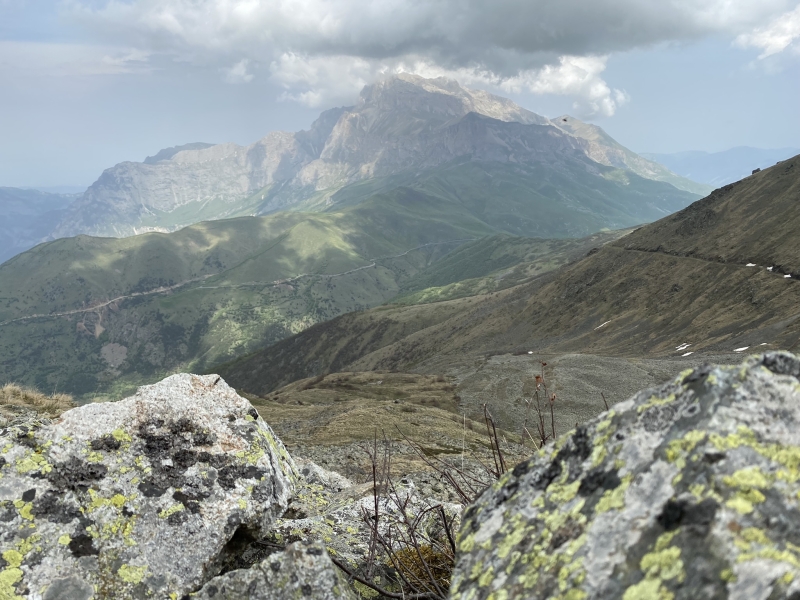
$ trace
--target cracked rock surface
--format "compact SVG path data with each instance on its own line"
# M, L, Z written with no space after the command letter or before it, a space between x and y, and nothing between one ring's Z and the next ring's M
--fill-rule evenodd
M713 599L770 600L800 596L800 358L779 351L752 357L737 367L706 366L684 372L671 383L639 393L565 436L536 456L516 466L465 512L458 540L458 556L449 597L460 600L529 598L655 600Z
M16 421L0 433L0 599L18 598L88 600L92 598L180 598L200 588L243 543L264 535L287 508L297 475L295 466L281 442L250 404L218 377L181 374L139 389L136 395L118 402L86 405L65 412L58 420Z
M297 542L290 545L283 551L274 553L260 563L249 568L232 571L213 579L191 598L199 600L295 600L300 597L309 600L355 600L355 596L341 572L332 562L324 546L319 543L308 543Z

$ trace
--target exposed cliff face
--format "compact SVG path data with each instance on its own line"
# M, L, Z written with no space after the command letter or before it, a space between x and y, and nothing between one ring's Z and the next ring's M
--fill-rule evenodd
M216 145L208 148L181 151L169 159L152 164L125 162L106 170L71 209L69 214L52 233L53 238L67 237L80 233L120 237L155 229L173 229L195 221L191 214L172 220L168 215L185 206L193 203L198 211L203 203L218 202L217 218L238 215L244 198L278 181L286 180L312 158L292 133L274 132L247 148L230 143Z
M125 162L106 170L54 230L52 239L79 234L125 236L152 230L169 231L202 220L267 213L304 203L319 205L344 186L367 179L434 167L458 158L516 163L542 163L564 170L576 168L575 159L586 169L594 162L630 170L646 178L666 181L693 192L692 185L619 145L607 135L584 135L517 106L511 101L479 90L470 90L444 78L430 80L411 75L400 75L364 88L357 106L325 111L307 132L273 132L247 148L229 143L210 146L195 144L163 150L143 163Z

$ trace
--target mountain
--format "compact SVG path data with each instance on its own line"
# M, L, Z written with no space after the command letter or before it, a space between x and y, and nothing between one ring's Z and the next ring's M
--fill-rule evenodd
M712 182L697 183L699 179L688 176L680 176L661 164L659 160L649 155L639 155L621 145L597 125L585 123L568 115L563 115L551 121L555 126L575 136L593 143L587 154L592 159L603 164L632 171L643 178L667 182L680 189L704 196L713 191Z
M155 156L149 156L144 159L143 164L149 164L147 165L157 164L158 162L172 159L178 152L193 150L202 150L214 146L214 144L199 142L185 144L180 146L176 146L160 150Z
M528 260L534 273L547 271L586 252L589 248L619 236L613 233L601 233L582 240L543 240L514 238L491 224L513 209L499 200L490 206L466 198L461 204L402 187L357 204L322 213L283 212L263 217L245 217L200 223L173 233L150 233L121 239L80 236L44 243L0 265L0 381L17 381L43 389L58 389L83 398L120 396L139 384L150 382L176 370L201 370L274 342L344 313L366 309L420 288L414 279L464 243L468 247L423 279L446 284L453 273L475 277ZM510 272L496 280L499 288L521 275ZM536 204L526 213L520 209L522 223L533 221ZM559 224L542 214L544 226L555 228Z
M738 147L715 153L691 151L669 154L643 153L641 156L665 166L669 170L683 177L716 187L722 186L740 179L750 174L755 169L764 169L773 165L777 162L788 159L797 154L800 150L794 148L772 149L763 149L748 147Z
M119 396L138 384L150 382L176 370L201 370L276 342L343 313L365 310L393 299L411 303L500 290L559 267L618 234L596 232L632 227L684 208L698 196L667 183L638 175L644 165L615 147L605 152L598 142L569 132L505 99L461 88L453 81L402 76L365 88L358 106L324 112L309 131L293 134L275 133L246 149L231 144L168 148L143 163L126 163L109 170L71 208L54 235L57 239L19 255L0 266L0 379L70 392L80 397ZM210 219L170 233L153 232L123 237L150 229L172 229L199 219ZM435 263L463 244L476 244L456 253L438 268ZM111 237L59 237L86 230Z
M68 207L80 196L76 194L55 194L42 192L37 190L0 187L0 263L42 242L64 216Z
M636 215L639 222L656 218L675 209L677 203L663 200L668 196L686 204L693 198L671 187L645 188L641 179L663 181L696 195L707 190L631 153L603 133L592 126L571 129L562 123L556 124L507 100L482 91L465 89L452 80L400 75L364 88L356 106L326 110L307 132L273 132L250 146L192 144L163 150L143 163L125 162L106 170L52 232L52 239L80 234L120 237L148 231L170 231L204 220L266 214L285 209L332 210L344 195L350 202L365 199L388 180L393 186L410 184L422 172L434 177L437 170L462 165L466 171L485 162L517 173L516 189L509 192L520 200L546 176L582 180L609 178L651 197L644 201L657 205L644 216ZM560 190L551 190L548 195L565 205L581 205L585 201ZM479 191L488 197L497 191L488 177ZM377 179L375 186L359 185Z
M317 325L258 352L216 369L235 387L263 397L294 380L329 372L386 370L445 374L458 381L463 410L490 401L507 414L506 425L523 422L523 383L538 373L541 356L564 372L571 384L559 392L597 405L601 390L627 392L658 370L673 372L682 365L717 354L729 358L737 351L771 348L796 349L800 341L800 251L795 235L800 225L800 157L795 157L719 190L685 209L587 253L583 259L507 289L432 303L422 294L421 302L390 305L347 315Z

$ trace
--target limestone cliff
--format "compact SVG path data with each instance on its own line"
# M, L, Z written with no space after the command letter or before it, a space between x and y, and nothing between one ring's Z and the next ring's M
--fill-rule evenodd
M293 206L323 206L337 190L358 181L433 168L458 159L543 165L560 171L589 168L596 163L628 170L646 178L668 182L684 190L698 192L697 186L630 152L605 134L586 136L529 111L508 100L479 90L470 90L446 78L426 79L405 73L365 87L356 106L324 111L307 132L273 132L249 146L192 144L163 150L143 163L125 162L106 170L51 233L52 239L80 234L120 237L153 230L169 231L203 220L267 213ZM575 167L576 158L587 164Z

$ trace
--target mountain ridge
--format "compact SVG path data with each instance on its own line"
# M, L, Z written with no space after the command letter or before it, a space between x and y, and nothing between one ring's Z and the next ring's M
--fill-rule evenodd
M532 282L478 296L404 306L390 304L361 313L347 314L309 329L217 369L234 386L260 396L291 381L334 371L389 370L459 374L480 357L532 352L537 354L558 352L596 354L612 357L679 359L682 354L731 353L737 349L777 347L791 349L800 344L800 257L795 235L800 219L800 160L798 156L721 189L678 212L597 249L578 262L549 273Z
M331 109L322 113L309 130L296 133L273 132L246 148L228 143L205 147L194 145L169 148L142 163L126 162L106 170L50 235L54 238L78 234L124 236L149 231L171 231L200 220L269 213L301 205L314 208L328 205L332 196L346 186L370 178L433 167L470 154L470 147L493 148L497 160L530 162L538 152L540 158L551 147L567 146L596 162L636 173L645 178L667 181L697 194L708 190L674 176L620 146L582 137L505 99L485 92L461 87L457 82L441 78L433 80L402 74L364 88L357 106ZM527 127L543 127L548 134L539 136L539 149L517 147L514 155L503 155L504 138L493 140L492 133L480 140L456 140L460 122L474 122L474 114L498 121L493 131L513 122L514 138L528 135L521 132Z
M0 187L0 264L18 254L42 242L66 213L67 208L77 200L78 194L57 194L31 189Z

